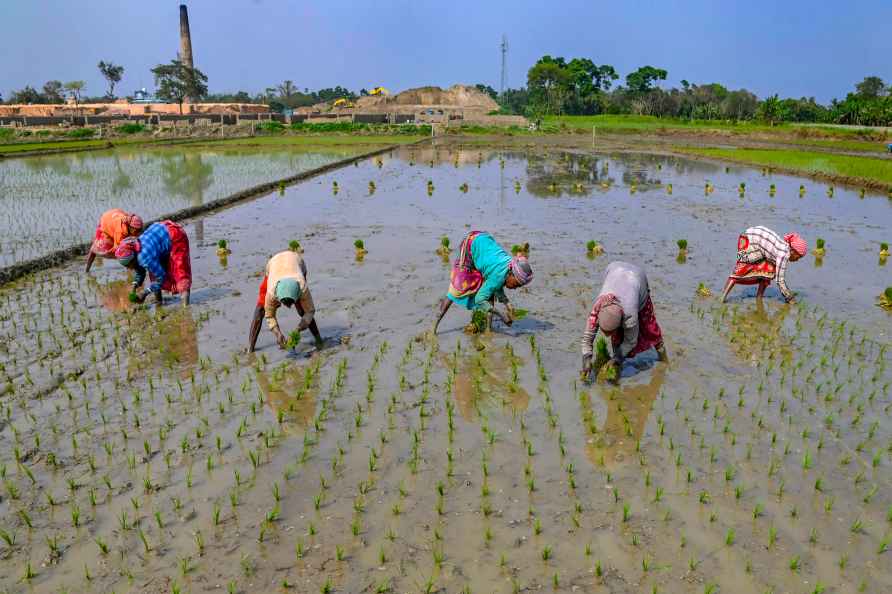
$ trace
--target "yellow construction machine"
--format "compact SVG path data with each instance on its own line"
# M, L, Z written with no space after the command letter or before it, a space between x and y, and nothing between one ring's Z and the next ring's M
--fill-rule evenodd
M390 94L388 90L386 88L382 87L377 87L369 91L369 95L374 96L385 96Z

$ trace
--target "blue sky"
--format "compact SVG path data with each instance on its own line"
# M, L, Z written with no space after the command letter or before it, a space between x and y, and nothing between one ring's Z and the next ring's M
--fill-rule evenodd
M486 83L498 88L500 63L499 44L503 32L509 40L508 77L510 87L524 84L527 69L543 54L590 58L598 64L612 64L622 76L645 63L669 70L669 86L685 79L695 83L719 82L732 88L747 88L762 96L777 92L784 96L814 96L822 103L843 95L868 73L892 83L892 37L887 30L892 18L892 3L887 0L856 0L844 4L798 0L595 1L571 0L497 2L488 0L411 1L361 0L188 0L196 65L209 76L210 91L258 91L287 79L312 89L340 84L354 90L382 85L394 91L427 84ZM89 96L103 94L106 86L95 66L100 59L115 61L126 69L118 94L153 85L149 68L177 56L179 0L0 0L4 30L0 40L0 91L5 96L28 83L38 88L48 79L85 79Z

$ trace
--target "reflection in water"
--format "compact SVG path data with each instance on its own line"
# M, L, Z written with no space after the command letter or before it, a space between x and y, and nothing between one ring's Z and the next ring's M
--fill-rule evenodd
M485 348L472 354L464 354L457 350L449 355L447 364L451 366L454 372L453 394L460 414L465 421L473 421L487 411L495 408L508 407L515 413L526 411L530 401L530 395L518 384L517 371L522 362L512 351L509 343L505 348L496 348L483 339L479 339Z
M586 446L586 455L593 464L611 469L624 464L634 455L637 445L643 434L654 402L662 388L667 370L666 364L657 364L653 369L649 383L632 385L624 383L619 386L606 388L606 400L607 416L603 426L588 439ZM596 421L589 396L585 394L582 398L583 418L587 420Z
M174 195L180 196L190 201L190 206L201 206L204 202L204 192L208 190L214 182L213 175L213 164L204 162L200 153L185 153L177 157L166 157L161 164L162 180L165 190ZM202 218L195 219L196 238L199 242L204 240L204 222Z
M108 310L114 312L119 312L127 310L131 307L128 296L131 289L131 282L128 280L120 280L112 281L106 284L101 284L92 276L88 276L88 284L96 293L99 303ZM101 264L103 258L98 258L96 263Z
M596 185L603 183L611 184L613 180L605 169L599 166L599 158L592 155L569 153L561 153L556 156L549 154L531 154L527 156L527 189L530 194L539 197L584 196Z
M125 173L121 166L119 155L115 155L115 171L111 189L113 195L119 195L125 190L131 189L133 185L131 177Z
M763 300L755 299L752 308L734 308L730 314L730 320L727 314L722 314L721 323L726 325L726 335L732 348L738 356L755 364L771 359L779 358L789 363L793 355L790 338L783 332L785 320L792 308L781 306L774 313L769 313Z
M267 404L280 422L280 428L288 435L297 434L308 426L315 416L317 391L313 385L313 379L316 375L310 367L303 369L288 361L285 361L270 371L255 370L258 385L264 396ZM314 365L318 371L318 362Z
M144 373L155 373L159 367L178 372L178 376L181 380L193 378L193 370L199 359L197 325L193 318L191 308L177 307L168 307L156 312L153 305L147 309L134 313L129 322L133 338L140 347L130 358L128 364L128 376L138 376Z

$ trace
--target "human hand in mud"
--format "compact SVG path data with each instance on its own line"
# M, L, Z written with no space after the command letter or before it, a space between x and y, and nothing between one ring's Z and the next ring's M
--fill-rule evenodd
M622 361L615 358L607 362L602 369L603 377L609 382L613 384L618 384L621 373L622 365Z
M287 340L285 336L280 329L277 327L272 330L272 331L276 339L277 345L278 343L279 348L284 350L286 347Z
M507 316L509 320L513 323L515 319L515 312L514 308L512 304L506 301L505 305Z
M510 327L513 323L513 319L511 316L510 310L505 313L504 314L497 309L493 307L492 311L505 325Z
M592 371L592 365L593 358L591 354L587 355L583 355L582 360L581 373L580 371L581 377L584 381L588 379Z
M793 294L790 298L786 299L786 303L792 305L797 304L797 299L795 294Z

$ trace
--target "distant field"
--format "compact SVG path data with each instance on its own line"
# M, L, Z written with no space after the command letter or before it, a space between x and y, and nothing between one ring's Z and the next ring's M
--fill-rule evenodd
M200 138L160 139L138 136L107 139L68 140L20 143L0 144L0 155L7 154L12 155L16 153L99 148L121 146L193 143L206 145L213 144L269 146L312 146L403 144L418 141L426 136L398 135L381 135L317 134L297 135L286 135L245 137L233 138Z
M763 123L710 120L686 120L648 116L618 115L599 115L595 116L549 116L543 119L544 125L590 132L593 126L612 132L637 132L648 131L657 132L665 130L716 131L735 134L765 134L775 136L797 136L804 142L812 142L815 138L837 139L854 139L876 138L878 142L888 136L884 130L873 130L861 128L849 128L837 126L807 126L795 124L780 124L772 126Z
M249 137L220 140L209 139L205 144L225 143L227 145L284 146L312 146L402 144L415 142L426 137L422 136L398 135L346 135L331 134L327 135L286 135Z
M89 148L103 147L108 145L108 141L101 139L89 139L87 140L53 141L45 142L21 143L6 144L0 145L0 154L8 154L22 152L63 149L80 148L78 149Z
M812 174L820 174L843 178L854 178L876 182L892 187L892 160L817 152L777 149L745 149L694 148L680 147L679 151L689 154L721 159L725 159L762 166L781 168Z

